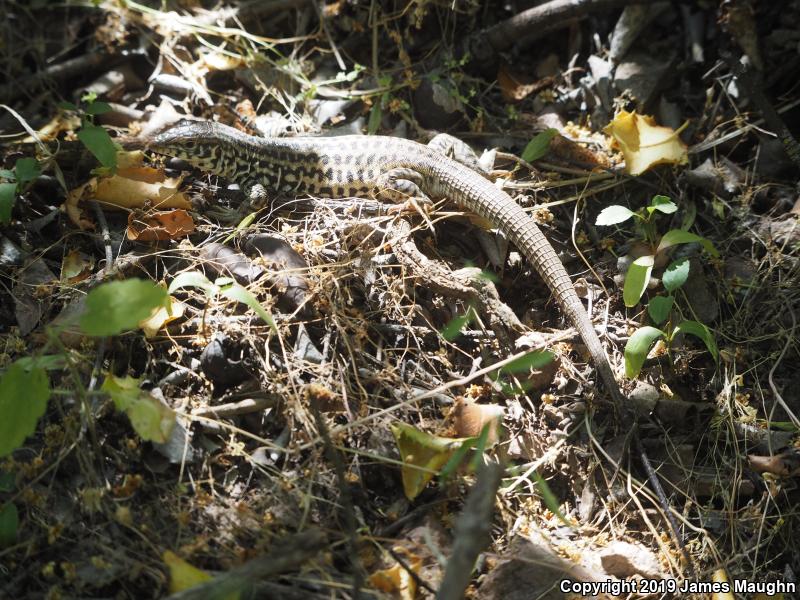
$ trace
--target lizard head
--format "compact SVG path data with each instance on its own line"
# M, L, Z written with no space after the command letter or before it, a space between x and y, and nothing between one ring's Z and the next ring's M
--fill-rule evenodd
M173 126L163 131L150 140L147 145L148 149L156 153L179 158L200 169L224 175L227 163L225 159L227 149L231 144L236 130L227 126L208 121L181 120Z

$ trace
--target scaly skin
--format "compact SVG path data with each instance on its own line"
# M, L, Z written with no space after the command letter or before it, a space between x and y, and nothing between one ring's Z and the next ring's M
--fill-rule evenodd
M429 196L450 198L462 207L490 221L513 242L544 280L585 343L600 375L618 407L623 407L623 397L603 347L566 271L553 248L532 218L508 195L476 172L424 145L399 138L372 136L261 138L246 135L230 127L211 122L184 121L156 136L148 145L149 150L182 159L196 167L240 184L246 192L258 184L268 189L332 197L355 195L381 195L381 189L386 187L386 173L397 172L402 180L417 174L416 184Z

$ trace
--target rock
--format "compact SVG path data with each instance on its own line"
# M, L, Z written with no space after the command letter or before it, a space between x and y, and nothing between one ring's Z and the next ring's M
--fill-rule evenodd
M657 95L669 82L668 74L673 70L672 65L675 56L670 57L666 60L654 58L647 54L636 52L632 52L625 61L621 62L617 68L614 78L614 84L620 93L627 92L637 103L637 108L641 109L655 99Z
M565 579L584 582L601 581L606 579L601 573L597 573L559 557L544 543L535 543L523 537L513 539L507 552L489 572L475 597L485 600L563 600L566 596L559 588L560 582Z
M695 257L690 260L690 271L686 282L682 288L686 295L689 302L699 321L707 325L716 320L719 312L718 302L715 294L712 292L711 287L703 271L701 261Z
M600 553L600 558L603 568L607 574L621 578L627 578L637 574L647 579L662 579L666 576L662 573L658 560L652 552L641 544L633 544L622 541L614 541Z

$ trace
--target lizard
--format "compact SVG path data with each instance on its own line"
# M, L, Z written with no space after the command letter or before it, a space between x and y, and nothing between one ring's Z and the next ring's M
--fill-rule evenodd
M506 193L497 187L467 161L450 158L434 147L397 137L351 135L332 137L255 137L218 122L183 120L148 140L145 145L150 151L181 159L198 169L212 173L239 185L248 196L262 196L268 188L284 192L303 192L322 197L371 196L385 199L447 197L463 208L489 221L515 245L548 286L560 307L575 328L586 346L598 372L618 411L624 411L624 398L602 344L566 270L553 247L531 216Z

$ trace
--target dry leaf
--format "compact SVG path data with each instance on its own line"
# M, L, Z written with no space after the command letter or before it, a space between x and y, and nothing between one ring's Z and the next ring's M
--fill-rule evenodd
M134 165L135 158L125 157L125 162L129 165L118 170L118 174L105 178L93 178L84 184L70 191L62 208L67 214L70 220L82 230L94 230L94 224L83 212L79 205L83 199L95 199L110 208L134 209L152 206L162 209L191 209L191 204L185 194L178 190L183 178L166 178L163 172L157 169Z
M190 68L194 68L198 74L204 75L210 71L225 71L234 70L245 65L245 61L243 57L239 56L233 56L227 53L215 52L211 52L201 56L199 60L194 63Z
M634 112L621 111L615 118L603 131L613 138L613 145L620 149L625 159L626 164L625 168L626 172L632 175L639 175L651 167L658 164L683 164L688 162L687 146L680 140L677 131L667 127L656 126L653 117L638 115Z
M770 456L748 455L750 466L754 471L761 473L770 473L777 476L784 477L797 476L800 472L800 453L793 449L774 456Z
M404 423L396 423L391 426L403 463L401 473L405 495L410 501L419 495L428 483L448 461L456 450L464 443L465 439L457 439L445 438L426 433Z
M712 581L716 583L726 583L730 586L726 571L723 569L717 569L712 575ZM711 595L711 600L734 600L734 595L730 592L713 592Z
M549 152L550 156L569 162L604 167L610 166L607 156L600 152L596 152L586 146L566 137L562 135L557 135L550 141Z
M62 261L60 280L69 283L76 283L85 279L89 276L94 265L94 259L76 250L70 250Z
M195 230L193 219L187 211L180 209L180 210L152 212L143 215L140 211L134 211L129 214L127 232L128 239L142 241L154 241L176 239L190 234Z
M155 183L148 183L115 175L109 178L103 178L96 183L95 198L102 203L126 209L141 208L148 204L158 209L191 209L191 204L183 193L178 191L181 180L171 178Z
M408 571L398 563L389 568L377 571L369 577L369 582L374 588L392 595L392 597L401 600L415 600L417 589L416 582ZM402 554L406 563L414 573L418 574L422 562L421 559L399 545L392 549L397 553Z
M554 81L554 77L545 77L541 79L531 80L531 78L513 73L506 65L501 65L498 71L497 79L503 98L506 102L513 103L519 102L531 94L542 90L552 85Z
M471 400L458 397L451 414L454 424L455 434L462 438L479 436L485 425L490 424L487 442L491 446L499 441L504 408L496 404L479 404Z

